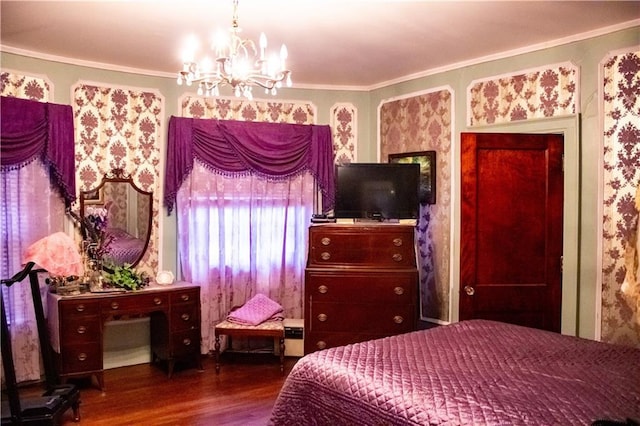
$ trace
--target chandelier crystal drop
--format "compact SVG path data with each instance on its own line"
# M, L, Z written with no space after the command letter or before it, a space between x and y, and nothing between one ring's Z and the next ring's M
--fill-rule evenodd
M232 26L229 30L228 39L218 40L211 46L216 55L215 62L206 59L198 63L191 60L185 60L183 67L178 73L177 81L178 85L186 84L190 86L194 83L198 85L197 93L201 96L220 96L219 87L227 84L231 86L235 95L239 97L243 96L249 99L253 98L253 87L258 86L264 89L266 94L275 95L284 82L290 88L292 84L291 71L285 67L288 54L286 46L282 45L278 56L273 55L268 58L266 53L267 41L265 34L261 33L259 41L259 52L253 41L248 39L242 39L240 35L241 29L238 24L238 0L234 0Z

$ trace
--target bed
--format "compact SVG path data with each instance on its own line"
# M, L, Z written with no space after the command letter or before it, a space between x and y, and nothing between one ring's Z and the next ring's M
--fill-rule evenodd
M119 228L107 228L106 233L111 237L111 241L109 245L109 251L105 256L105 261L118 265L129 264L134 264L139 258L145 247L145 241L135 237L124 230Z
M287 378L273 408L270 425L513 425L524 424L547 425L571 425L590 424L598 420L621 421L640 420L640 349L603 343L519 326L484 320L470 320L421 331L314 352L300 359Z

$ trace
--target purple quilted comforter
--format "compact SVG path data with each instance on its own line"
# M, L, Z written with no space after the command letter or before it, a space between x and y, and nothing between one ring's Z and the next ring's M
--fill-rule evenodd
M628 418L640 421L640 349L614 345L485 320L471 320L427 330L315 352L304 357L296 364L287 379L273 409L270 424L275 425L548 425L580 425L603 419L623 421Z

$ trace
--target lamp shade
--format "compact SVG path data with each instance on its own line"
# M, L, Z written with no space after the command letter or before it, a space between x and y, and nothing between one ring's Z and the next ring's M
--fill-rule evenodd
M23 257L23 264L33 262L40 267L47 270L51 275L68 276L74 275L79 276L83 275L84 271L83 262L76 243L70 236L63 232L57 232L41 239L37 241L27 248Z

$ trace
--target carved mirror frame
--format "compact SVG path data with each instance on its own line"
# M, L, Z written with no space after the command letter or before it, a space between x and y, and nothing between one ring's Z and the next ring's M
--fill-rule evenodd
M109 183L122 183L129 184L138 196L148 196L148 213L146 216L146 224L147 228L145 234L146 236L143 247L139 255L135 261L130 263L132 267L138 265L145 255L147 251L153 229L153 192L145 191L137 186L130 175L124 175L123 169L114 169L111 174L106 173L98 186L85 191L81 191L79 195L80 211L80 217L84 218L88 206L103 207L110 201L114 202L108 198L112 195L105 191Z

